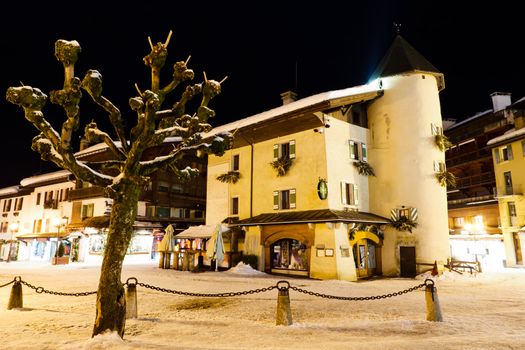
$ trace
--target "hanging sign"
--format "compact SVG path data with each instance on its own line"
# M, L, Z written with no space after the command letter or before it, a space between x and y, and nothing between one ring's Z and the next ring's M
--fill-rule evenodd
M325 200L327 198L328 192L327 181L323 179L320 179L317 186L317 191L318 195L321 200Z

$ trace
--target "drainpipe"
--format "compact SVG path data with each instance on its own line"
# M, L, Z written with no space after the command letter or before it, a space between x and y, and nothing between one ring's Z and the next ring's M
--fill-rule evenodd
M253 143L248 140L242 133L238 134L249 144L251 148L250 165L250 218L253 217L253 181L254 155L254 147Z

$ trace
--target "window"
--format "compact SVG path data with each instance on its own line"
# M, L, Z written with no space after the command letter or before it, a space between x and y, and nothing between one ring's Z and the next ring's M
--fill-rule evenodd
M506 195L512 195L513 193L513 188L512 181L511 172L504 172L504 176L505 190Z
M36 205L40 205L41 197L41 193L37 193L36 204Z
M292 159L296 158L296 147L295 140L293 140L287 143L278 144L274 144L273 149L273 160L276 160L281 158L288 159Z
M273 206L274 210L283 209L296 209L296 189L288 189L290 190L274 191L273 194Z
M23 199L25 198L21 197L19 199L18 197L18 202L17 202L15 210L18 211L20 211L22 209L23 201Z
M159 218L169 218L170 216L170 208L168 207L158 207L157 210L157 214Z
M464 217L457 217L455 218L454 219L454 226L457 227L463 227L464 225Z
M157 185L157 188L158 192L168 192L169 190L169 185L168 183L163 181L159 181Z
M494 160L495 158L495 162L497 165L500 161L499 149L497 148L493 150Z
M442 172L446 171L446 164L444 162L434 161L434 171L438 172Z
M503 147L502 148L502 160L505 161L512 160L513 158L512 147L510 144Z
M431 123L431 129L432 135L443 135L443 128L439 126L434 124L435 123Z
M147 206L146 209L146 216L149 217L155 217L155 206Z
M232 197L231 200L231 215L239 215L239 198L237 197Z
M0 228L0 232L3 233L7 233L8 226L8 222L2 222Z
M515 202L508 202L507 204L508 208L509 220L509 225L513 227L517 226L517 214L516 209Z
M522 141L521 144L522 150L522 154L525 158L525 141Z
M345 205L358 205L358 190L357 185L349 183L343 182L341 184L341 194L342 204Z
M350 158L354 160L358 160L367 161L367 147L365 143L349 140L348 143L349 143L350 157Z
M3 210L4 212L8 212L12 209L11 208L12 199L7 199L4 201L4 205Z
M236 154L238 155L233 155L232 160L232 171L239 171L240 165L240 155Z
M82 206L82 220L87 219L85 218L93 217L94 207L94 203L90 203L92 204L86 204Z
M178 183L174 183L173 185L172 183L171 189L172 193L183 193L183 187L182 185Z
M33 233L39 233L41 232L42 224L42 220L40 219L38 220L34 220Z

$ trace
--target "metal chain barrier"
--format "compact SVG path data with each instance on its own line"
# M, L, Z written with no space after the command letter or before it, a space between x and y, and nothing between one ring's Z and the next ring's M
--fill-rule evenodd
M353 301L359 301L376 300L389 298L402 295L419 289L426 286L426 280L425 282L413 287L400 291L392 293L382 295L362 297L350 297L336 296L319 293L313 292L303 289L297 287L291 286L289 288L295 291L306 294L318 297L330 299L344 300Z
M20 279L20 282L30 288L35 290L38 294L44 293L49 294L63 296L75 296L77 297L90 295L98 293L96 292L98 291L86 292L80 292L70 293L53 291L45 289L42 287L37 287L27 282Z
M0 289L1 288L5 287L15 282L16 280L17 282L17 278L16 276L13 280L2 285L0 285Z
M163 288L154 286L144 283L138 282L136 284L142 287L162 292L187 296L208 297L231 297L251 294L260 293L272 290L277 288L277 285L264 288L250 290L237 292L212 293L196 293L180 291Z

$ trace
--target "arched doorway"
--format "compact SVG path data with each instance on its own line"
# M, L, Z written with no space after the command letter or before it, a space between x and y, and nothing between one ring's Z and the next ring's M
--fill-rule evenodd
M380 274L381 272L381 250L382 240L373 233L365 231L357 231L354 236L354 239L350 242L352 246L355 266L358 278L364 278Z
M273 273L297 275L301 275L308 276L308 258L306 246L304 243L294 239L285 238L277 241L270 245L271 272Z

